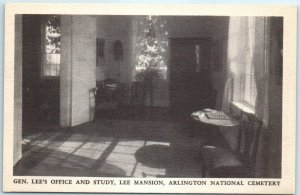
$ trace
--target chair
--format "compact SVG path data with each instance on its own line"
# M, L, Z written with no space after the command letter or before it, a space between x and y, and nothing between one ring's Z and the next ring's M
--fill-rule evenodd
M140 109L144 106L143 97L142 99L143 91L142 82L137 81L133 81L135 82L132 82L131 91L131 113L134 115L136 111L136 108Z
M247 113L242 110L240 119L241 121L239 131L238 139L238 143L237 150L232 150L228 147L210 146L202 146L202 151L204 162L202 169L203 177L228 178L248 178L255 177L255 169L256 157L258 148L259 138L262 125L262 122L258 120L254 114Z

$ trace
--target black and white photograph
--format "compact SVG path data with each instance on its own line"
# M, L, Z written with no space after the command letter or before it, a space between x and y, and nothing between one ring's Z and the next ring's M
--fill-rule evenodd
M291 17L283 15L265 14L210 14L186 10L175 14L152 12L126 14L110 13L47 12L37 13L17 12L11 15L13 23L10 52L11 65L4 67L10 70L11 77L4 82L11 82L11 99L6 106L12 113L7 115L11 128L3 130L9 135L3 149L9 148L11 163L6 166L13 185L37 184L39 191L51 184L54 189L50 191L61 191L57 185L99 185L98 192L113 192L114 190L102 190L100 186L122 189L123 186L137 188L137 192L147 192L154 187L159 189L150 192L163 192L163 188L189 188L196 189L209 187L212 192L221 185L225 187L247 186L250 194L250 189L263 186L276 189L273 193L293 192L293 188L280 190L284 183L287 174L294 175L289 168L294 168L294 154L290 154L291 161L287 162L285 155L288 151L284 146L287 138L292 139L295 133L293 100L295 83L289 84L284 82L295 82L293 70L290 78L285 79L284 74L291 71L286 68L297 69L292 58L290 65L285 63L296 54L285 42L284 36ZM291 140L288 148L293 153L295 140ZM283 121L290 122L290 128L284 128ZM183 193L187 189L176 189ZM286 83L291 89L285 90ZM288 104L286 97L292 99ZM124 193L131 190L124 188ZM292 12L296 10L285 7Z

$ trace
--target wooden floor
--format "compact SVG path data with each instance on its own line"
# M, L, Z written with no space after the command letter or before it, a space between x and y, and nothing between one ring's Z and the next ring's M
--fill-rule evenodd
M30 133L23 137L23 157L14 168L14 175L64 176L101 176L124 177L202 177L201 169L202 163L200 148L201 144L210 140L220 143L223 141L216 133L211 133L215 130L202 126L196 126L191 125L190 121L180 120L170 116L167 112L151 111L136 115L131 115L127 117L122 114L117 116L111 113L115 117L104 116L98 115L93 123L86 124L71 128L64 129L56 127L49 127L39 130L38 128Z

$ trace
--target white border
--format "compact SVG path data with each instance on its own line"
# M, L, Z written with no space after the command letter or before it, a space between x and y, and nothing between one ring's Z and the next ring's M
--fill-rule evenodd
M41 191L46 192L112 192L175 193L199 193L203 192L208 193L257 193L262 194L269 193L286 194L295 192L295 163L296 97L296 38L297 14L295 6L268 5L250 5L192 4L62 4L16 4L12 3L5 6L5 46L4 89L4 119L3 174L3 183L4 191L11 191L34 192ZM13 183L13 178L26 178L71 179L75 181L77 179L88 179L80 177L13 177L13 137L14 85L14 26L15 14L50 14L95 15L202 15L225 16L280 16L284 17L283 82L283 90L282 137L283 141L282 148L282 178L272 180L281 181L280 186L209 186L180 186L176 187L170 186L137 186L133 185L127 186L107 186L83 185L79 186L74 184L70 185L36 185L30 184L22 185ZM209 182L211 180L229 180L227 179L209 179L205 178L199 179L192 178L188 180L200 180ZM255 180L271 181L272 179L241 179L245 182ZM112 178L117 181L125 178ZM170 179L162 179L167 183ZM129 178L129 180L136 180L136 178ZM100 178L87 178L90 179L102 179ZM229 179L233 181L238 179Z

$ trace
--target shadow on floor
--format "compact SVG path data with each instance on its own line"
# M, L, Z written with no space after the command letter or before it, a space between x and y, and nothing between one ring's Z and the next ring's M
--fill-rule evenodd
M51 130L41 133L35 133L24 137L23 152L23 157L14 168L14 175L67 176L82 176L131 177L202 177L201 171L202 163L200 152L201 143L207 142L209 140L216 140L220 143L220 138L216 137L212 138L208 135L218 136L211 133L215 131L206 127L199 126L191 128L189 122L182 120L155 120L155 117L145 115L140 118L122 118L118 119L112 118L97 118L95 122L86 124L63 130ZM199 135L199 128L207 128L202 131Z

